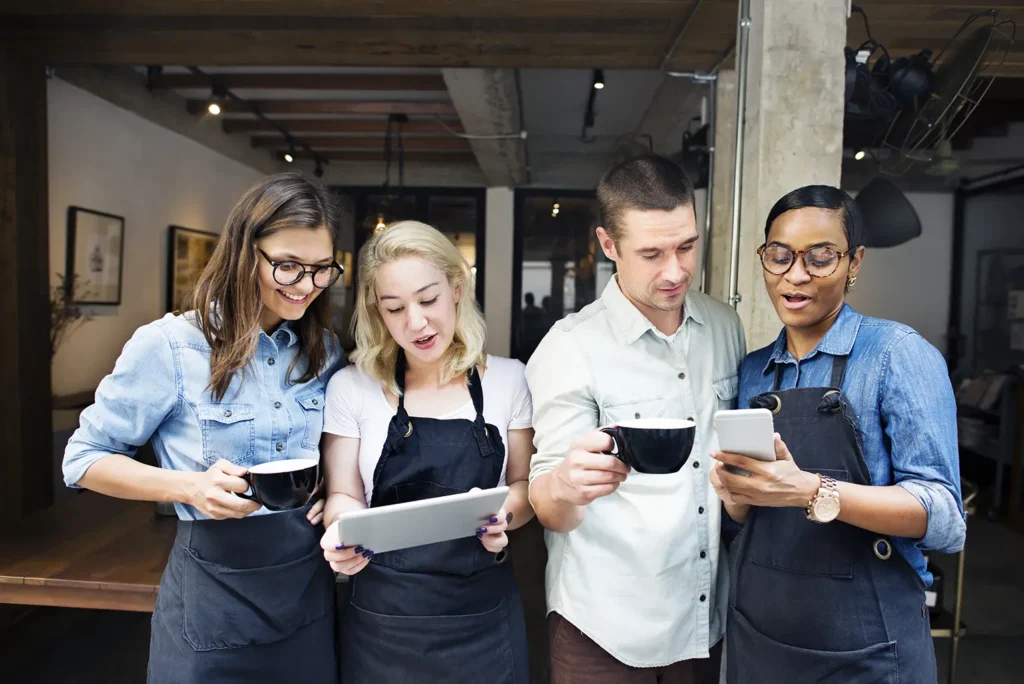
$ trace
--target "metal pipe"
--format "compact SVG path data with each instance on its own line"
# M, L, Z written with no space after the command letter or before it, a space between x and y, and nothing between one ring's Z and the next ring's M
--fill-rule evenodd
M715 82L709 82L708 87L708 129L707 134L709 155L708 164L708 182L706 190L705 225L703 240L703 255L701 292L707 293L709 289L710 277L708 266L711 247L712 209L712 192L715 164L716 151L715 142L715 122L717 102L717 90Z
M733 176L733 190L730 276L729 281L729 304L736 310L741 299L738 291L739 258L741 211L742 170L744 146L744 131L749 43L749 34L751 26L750 9L750 0L742 0L738 25L737 104L735 140L735 154Z

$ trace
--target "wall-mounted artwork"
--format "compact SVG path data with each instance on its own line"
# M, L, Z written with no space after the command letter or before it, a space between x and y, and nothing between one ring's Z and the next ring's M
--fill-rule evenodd
M123 217L70 205L67 216L67 245L66 268L67 282L76 284L70 298L74 304L103 305L119 305L121 301L122 269L125 221Z
M180 311L186 294L195 282L210 259L220 237L218 234L172 225L169 231L169 256L167 290L167 311Z

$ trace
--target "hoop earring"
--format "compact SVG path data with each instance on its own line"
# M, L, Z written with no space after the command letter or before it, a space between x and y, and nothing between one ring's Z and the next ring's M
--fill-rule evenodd
M857 277L856 276L852 276L847 278L847 290L852 289L857 281Z

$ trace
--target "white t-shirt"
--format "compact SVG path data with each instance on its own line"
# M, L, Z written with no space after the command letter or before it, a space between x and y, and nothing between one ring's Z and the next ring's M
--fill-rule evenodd
M388 426L397 409L391 406L379 381L365 373L354 365L347 365L334 374L327 386L323 432L360 439L359 464L367 506L371 500L373 475L386 439ZM532 428L532 400L526 381L524 364L516 359L487 355L487 368L482 379L485 422L498 428L506 450L499 486L506 484L508 430ZM437 419L475 419L476 413L472 401L468 399L462 407Z

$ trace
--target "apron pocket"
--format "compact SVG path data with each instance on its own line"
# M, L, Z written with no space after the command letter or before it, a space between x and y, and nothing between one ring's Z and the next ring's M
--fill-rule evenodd
M391 682L412 681L404 678L415 672L417 681L425 682L515 684L514 660L508 608L502 599L494 609L477 614L433 616L412 616L384 615L361 608L352 601L348 602L342 636L347 652L342 655L343 677L351 676L354 682L368 681L371 674L374 681Z
M813 682L817 684L899 684L896 641L880 643L855 651L825 651L806 649L778 642L761 633L736 608L730 608L726 644L726 670L728 683L791 684L798 682Z
M203 560L191 548L185 548L182 557L182 580L183 624L185 638L195 651L209 651L267 644L283 639L332 610L334 585L325 569L321 548L316 547L306 556L282 564L250 569L235 569Z
M751 563L784 571L808 575L847 579L853 578L853 557L859 535L851 534L852 528L838 521L823 524L810 521L802 508L785 508L759 507L756 512L753 528L749 532L754 536L749 553ZM804 468L811 472L832 477L836 481L849 482L848 470Z

